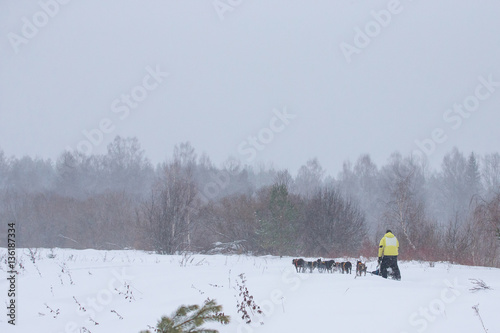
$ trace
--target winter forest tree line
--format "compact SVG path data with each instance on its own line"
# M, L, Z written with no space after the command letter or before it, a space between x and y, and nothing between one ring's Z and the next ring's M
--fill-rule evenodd
M384 166L377 167L368 155L361 155L355 163L345 162L341 171L335 178L327 174L317 159L308 160L293 178L288 171L262 167L255 169L230 159L222 166L216 167L206 154L198 155L188 142L175 146L173 156L153 167L137 139L116 137L103 155L89 155L66 151L55 161L27 157L7 157L0 149L0 202L1 234L5 235L8 222L16 222L18 247L57 247L111 249L133 248L167 254L187 251L208 253L229 252L318 257L375 256L380 238L387 228L391 228L400 241L400 259L441 260L470 265L500 266L500 153L479 156L473 153L466 156L456 148L446 154L439 171L433 170L419 158L393 153ZM0 246L6 247L6 237L1 237Z

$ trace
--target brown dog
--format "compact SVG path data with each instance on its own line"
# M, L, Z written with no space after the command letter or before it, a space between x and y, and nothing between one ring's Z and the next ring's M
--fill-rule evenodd
M366 277L366 270L367 272L366 264L358 260L357 262L356 269L356 275L361 276L361 275L363 272Z

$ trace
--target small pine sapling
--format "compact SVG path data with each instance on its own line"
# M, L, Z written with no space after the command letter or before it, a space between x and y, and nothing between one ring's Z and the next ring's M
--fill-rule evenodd
M200 309L200 305L180 306L171 317L163 316L157 325L153 332L164 333L218 333L218 331L213 329L208 329L201 327L203 324L210 322L218 322L222 324L228 324L231 318L220 311L222 311L222 306L216 304L216 301L208 298ZM152 333L148 330L147 331L143 331L140 333Z

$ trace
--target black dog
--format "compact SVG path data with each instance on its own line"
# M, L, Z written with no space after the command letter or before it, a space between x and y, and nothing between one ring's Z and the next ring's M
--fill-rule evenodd
M305 261L301 258L297 259L293 259L292 261L292 264L295 266L296 270L296 272L305 272L306 267L305 266Z
M348 260L347 262L343 262L342 265L342 273L351 274L352 270L352 265Z
M335 266L335 261L333 260L329 260L324 262L325 264L325 265L327 272L332 273L333 273L333 269Z

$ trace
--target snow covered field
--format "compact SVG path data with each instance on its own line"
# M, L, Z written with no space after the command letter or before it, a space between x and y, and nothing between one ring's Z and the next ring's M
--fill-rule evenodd
M0 321L0 332L138 332L154 326L162 315L169 315L181 305L201 304L208 298L215 299L231 317L230 325L209 324L221 332L350 332L484 332L481 320L490 333L500 331L498 308L500 304L500 269L471 267L438 263L433 267L427 263L401 262L402 281L385 280L371 275L356 277L354 270L352 275L320 273L296 273L290 257L257 257L241 255L187 255L165 256L137 251L113 251L50 249L39 249L32 263L27 249L17 249L17 256L23 267L17 277L16 294L16 326L8 325L7 306L9 285L5 249L0 249L1 273L0 288L3 311ZM260 317L253 315L251 324L244 324L235 306L241 299L237 290L242 272L246 279L246 286L266 315ZM492 290L470 291L475 285L471 279L482 279ZM368 270L375 270L375 262L368 261ZM479 317L473 307L479 304Z

